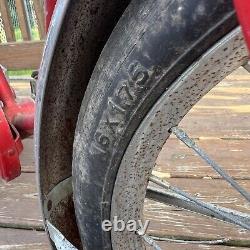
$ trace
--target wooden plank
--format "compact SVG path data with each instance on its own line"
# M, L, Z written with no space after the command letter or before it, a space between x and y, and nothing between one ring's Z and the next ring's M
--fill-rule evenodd
M30 81L31 80L27 79L31 77L29 76L26 77L28 78L23 80L20 79L16 80L10 79L10 83L11 87L15 90L16 96L21 97L25 97L23 98L30 97L31 97L31 92Z
M38 28L40 36L40 38L42 41L45 37L45 24L44 11L43 7L40 2L40 1L35 0L34 2L33 0L33 3L35 11L38 24Z
M11 42L15 41L15 35L11 18L9 9L7 0L1 0L0 3L0 9L1 15L3 22L5 32L6 36L7 42Z
M36 171L35 165L22 165L22 171L21 169L22 173L35 173Z
M0 58L1 64L5 66L6 68L14 70L25 69L38 69L41 61L44 44L44 42L40 41L37 42L29 42L15 43L1 44L0 47Z
M0 210L0 226L8 227L25 228L39 228L43 227L43 222L42 220L40 206L38 200L38 190L37 190L35 174L33 173L24 173L15 180L9 183L0 183L0 199L1 203Z
M204 97L191 111L180 124L180 127L187 131L190 137L198 138L197 143L214 159L227 170L232 175L237 178L250 178L249 171L250 171L249 164L250 137L249 118L250 109L246 107L250 102L250 88L248 82L237 82L229 80L241 76L245 71L240 69L225 80ZM190 149L187 148L182 142L175 140L175 136L170 137L172 138L165 145L157 160L158 171L165 172L173 177L196 177L200 178L208 176L213 178L218 177L211 168ZM248 73L244 75L250 80L250 76ZM224 138L222 141L220 138Z
M224 237L224 236L243 239L247 239L249 236L244 231L230 228L228 225L224 226L220 223L216 221L211 222L210 220L202 218L202 219L189 213L184 212L161 204L151 204L150 206L146 205L147 213L151 221L151 229L153 228L152 232L158 232L170 235L186 233L192 236L194 235L204 237ZM6 212L2 212L5 210L9 211L7 215L7 221L10 223L14 221L17 223L29 221L34 222L34 216L29 215L37 210L34 207L34 201L27 200L27 197L31 197L33 190L29 188L25 192L20 191L27 188L27 183L34 185L34 175L23 174L24 178L20 181L8 187L8 194L3 197L3 193L6 193L6 189L4 192L1 187L0 198L1 200L0 221L3 220L3 213L6 217ZM222 181L216 181L211 183L211 181L207 180L203 183L186 179L171 179L170 181L176 185L181 186L186 190L198 194L199 192L199 197L206 200L220 201L222 206L230 204L230 206L238 204L241 208L245 206L240 199L233 199L228 197L233 193L229 192L227 187L222 184ZM22 249L28 249L29 245L32 250L32 244L25 242ZM39 249L37 245L33 245L33 249ZM186 249L194 249L193 245ZM29 207L29 214L27 211L26 207ZM219 189L214 188L219 184ZM246 186L246 182L241 182ZM6 233L10 229L5 229ZM215 248L207 248L211 250ZM220 250L224 248L216 248Z
M250 113L250 88L248 82L238 82L225 80L204 97L185 117L180 124L192 137L208 137L231 138L235 139L239 138L250 139L250 131L248 118Z
M165 144L158 157L155 170L163 174L173 177L207 178L205 177L217 178L221 177L192 150L183 143L172 136ZM250 179L250 168L249 164L250 160L250 140L224 140L213 138L211 139L205 139L195 140L200 147L207 152L210 157L218 163L232 176L238 179Z
M22 167L22 172L35 172L35 167L34 150L34 139L32 138L28 138L22 141L23 143L24 149L20 157L20 159Z
M243 248L225 246L206 245L194 244L177 244L162 242L157 242L159 246L160 246L162 250L177 250L181 249L182 250L205 250L203 249L210 250L237 250L235 249L242 250L246 250L250 248L241 247ZM152 248L147 247L147 250L152 250Z
M248 118L247 120L248 115L243 116L239 114L233 113L230 114L225 112L216 112L211 110L207 112L202 111L202 113L192 114L192 118L188 121L184 117L184 120L180 123L180 127L184 129L192 138L210 138L233 139L250 139L250 130L249 123Z
M0 250L7 250L5 249L12 250L29 250L33 249L40 250L45 250L50 249L49 244L46 233L44 232L40 232L28 230L22 230L12 229L0 228Z
M32 39L30 27L29 22L27 16L27 12L25 7L25 3L24 0L15 0L17 13L20 27L22 35L22 37L24 41L28 41Z
M145 218L150 220L150 226L149 228L152 233L159 233L165 235L172 235L193 236L205 238L219 238L242 239L249 239L250 235L249 231L240 229L239 227L228 224L202 216L183 210L152 201L146 200L145 206L145 212L146 216ZM172 179L167 179L170 183L198 197L202 200L244 212L249 213L248 202L241 198L228 184L221 180L206 180L182 178L170 178ZM248 190L250 190L250 181L239 181L240 184Z
M38 250L47 250L52 248L48 245L47 245L40 243L35 243L33 244L29 244L15 245L15 244L8 246L10 245L4 245L0 246L0 250L35 250L33 249Z
M224 79L227 81L240 81L249 80L250 76L248 71L244 68L242 67L240 67L231 74Z
M242 138L250 139L250 132L248 119L250 111L250 86L249 88L250 75L245 69L240 68L211 90L189 113L183 120L180 125L193 137L204 137L235 138L233 139Z

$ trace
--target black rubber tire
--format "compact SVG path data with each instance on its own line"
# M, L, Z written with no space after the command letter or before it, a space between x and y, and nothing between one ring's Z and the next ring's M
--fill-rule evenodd
M49 194L58 188L67 179L71 177L72 173L72 158L73 144L76 124L83 97L92 73L100 54L116 24L131 0L114 0L110 1L104 0L64 0L57 7L52 26L46 42L46 47L39 73L39 82L37 85L36 108L35 141L36 162L41 205L44 221L49 220L52 224L58 228L61 233L77 247L81 244L75 220L72 195L69 193L65 199L58 202L58 196L54 199L48 201ZM68 193L62 188L60 194ZM53 208L47 206L48 202L53 204Z
M77 219L82 240L87 250L112 249L110 233L103 232L101 226L102 221L110 218L110 214L112 193L119 165L126 149L135 131L152 106L166 89L198 58L221 38L238 25L231 0L210 1L204 0L162 0L156 1L146 0L144 1L133 1L126 11L113 32L97 64L88 87L88 93L84 98L78 120L74 144L73 165L73 176L74 198Z

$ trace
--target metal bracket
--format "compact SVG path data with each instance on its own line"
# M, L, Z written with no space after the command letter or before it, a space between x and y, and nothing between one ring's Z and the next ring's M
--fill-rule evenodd
M20 154L23 148L23 147L20 136L18 132L13 125L9 123L0 105L0 139L1 137L0 144L0 179L2 178L7 182L17 177L21 174L21 166L19 158L19 154Z
M58 250L77 250L65 237L58 229L47 220L46 222L49 234L51 239L54 243L57 249Z
M58 207L61 201L65 201L68 200L68 197L72 196L73 192L72 183L72 177L69 177L58 184L47 194L46 198L44 201L44 205L43 209L45 214L45 218L48 219L52 218L51 217L51 212L52 214L55 209L58 209Z

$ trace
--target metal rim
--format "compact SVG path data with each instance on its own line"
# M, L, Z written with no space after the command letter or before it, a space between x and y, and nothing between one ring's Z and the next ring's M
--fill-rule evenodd
M164 183L151 175L156 159L163 145L170 135L172 127L176 127L183 118L194 105L208 92L229 74L247 61L247 52L241 32L239 27L227 35L207 52L184 73L162 96L154 106L139 127L126 151L119 169L113 193L111 212L111 221L114 216L125 221L142 219L143 215L143 206L149 179L164 188L169 187L168 183ZM111 232L113 249L145 249L144 240L156 249L158 249L152 238L125 231L123 232ZM228 217L223 209L218 214ZM179 134L177 127L175 133ZM174 189L175 193L178 190ZM185 197L186 199L191 197ZM245 222L249 226L245 220Z

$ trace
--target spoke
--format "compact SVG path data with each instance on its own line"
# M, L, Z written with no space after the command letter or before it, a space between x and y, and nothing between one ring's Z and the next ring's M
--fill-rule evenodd
M211 240L190 240L184 239L186 240L179 239L175 239L168 237L161 237L150 235L151 239L158 241L162 241L174 243L195 244L212 245L224 245L230 241L229 239L225 239Z
M57 228L48 221L46 221L47 225L47 230L48 228L49 235L51 239L54 243L57 249L66 250L77 250L65 237Z
M181 129L177 127L175 127L170 130L176 135L176 137L180 140L190 148L191 148L205 161L218 173L229 183L230 183L233 188L237 191L249 202L250 202L250 193L248 192L237 183L231 176L227 174L223 168L221 167L208 156L202 149L198 147L192 139L190 139L188 135Z
M140 236L141 236L143 240L155 250L161 250L161 247L155 242L159 242L161 241L173 243L190 244L215 245L236 246L248 247L249 245L249 241L247 240L243 240L243 241L227 239L228 238L220 239L206 239L208 238L201 239L203 238L176 236L160 236L152 234L153 235L142 234L139 229L136 233Z
M141 236L146 243L153 247L154 250L162 250L160 247L155 241L152 237L146 234L141 233L140 229L139 231L138 229L137 233L140 237Z
M149 186L147 189L147 192L146 197L155 201L160 202L167 205L172 205L176 207L182 208L199 214L202 215L207 216L218 219L219 220L225 221L224 217L204 207L197 204L181 195L177 194L172 191L160 189ZM223 213L226 213L230 215L234 218L234 222L236 220L240 220L242 222L250 224L250 216L247 214L243 213L230 209L229 209L211 204L209 204L214 210L218 210ZM230 220L230 221L226 220L226 222L236 224ZM202 203L206 204L205 202Z
M235 247L245 247L249 248L250 246L250 240L246 239L227 239L229 238L218 239L207 237L203 237L187 236L179 235L175 236L171 235L164 235L152 233L148 235L154 240L158 242L163 241L177 243L194 244L213 245L219 245Z
M229 222L240 226L243 228L250 230L250 226L249 223L248 225L246 220L242 221L238 219L237 220L236 214L232 214L228 212L218 209L218 207L208 203L198 200L194 197L183 191L173 186L172 186L167 182L155 176L151 175L149 179L152 182L167 190L169 190L187 199L192 202L199 207L201 207L204 209L208 210L214 214L213 216L220 219L221 220Z

